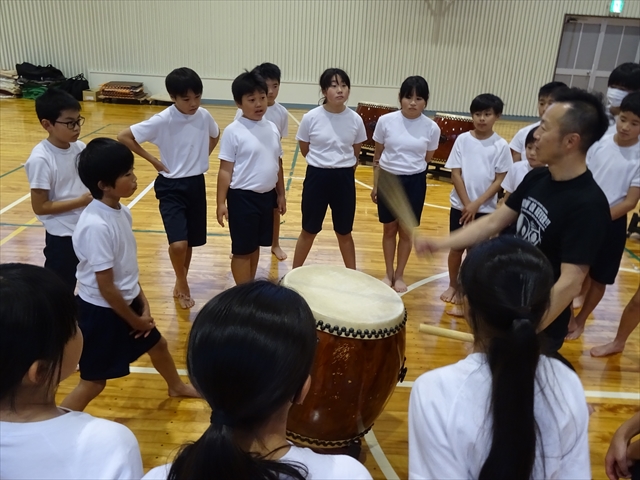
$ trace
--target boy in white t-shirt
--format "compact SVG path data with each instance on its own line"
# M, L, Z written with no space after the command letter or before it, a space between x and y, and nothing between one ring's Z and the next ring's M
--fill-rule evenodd
M506 141L492 130L503 111L503 101L493 94L481 94L472 101L470 108L473 119L474 129L459 136L456 140L445 167L451 169L451 176L454 187L451 192L450 233L477 219L494 211L497 205L497 195L501 184L513 162L509 153L509 147ZM458 294L458 275L464 251L451 249L449 253L448 262L450 284L440 297L443 301L455 304L454 308L446 313L458 316L464 315L460 306L462 300Z
M32 209L45 228L45 267L56 273L73 292L76 284L76 269L78 260L73 250L71 236L82 210L93 198L78 176L76 168L76 158L86 145L78 140L84 119L80 114L81 107L78 101L68 93L52 87L35 101L36 112L41 125L49 134L47 138L34 147L25 165L25 169L30 186Z
M158 114L121 132L117 139L152 164L159 173L154 186L169 244L169 254L176 278L173 294L181 307L187 309L194 306L187 278L192 256L192 248L206 244L207 233L207 208L204 174L209 169L209 156L217 144L220 132L217 124L209 112L200 106L203 87L200 77L190 68L177 68L166 77L165 84L170 97L176 103ZM156 144L160 151L160 161L139 145L145 142Z
M526 159L526 149L525 140L529 132L540 125L540 121L526 126L519 130L510 142L509 146L511 150L511 154L514 162L518 162L522 159ZM546 110L553 102L553 92L558 89L567 87L566 83L554 81L544 85L539 89L538 100L538 114L541 119Z
M281 139L288 136L288 125L289 115L287 109L276 101L279 91L281 72L277 65L270 63L263 63L254 68L254 72L258 73L265 81L268 88L267 97L267 109L264 118L275 124L279 132ZM286 260L287 255L282 249L279 243L280 225L280 214L278 208L274 208L273 215L273 235L271 249L274 256L280 261ZM243 116L242 109L238 109L235 116L234 120L237 120Z
M137 188L137 180L133 170L133 154L126 146L110 138L98 138L91 141L79 157L78 164L79 176L95 198L83 211L73 235L73 247L79 259L78 272L78 323L84 337L84 349L79 363L81 380L78 385L63 401L62 406L79 412L103 390L108 379L119 378L129 374L129 364L147 352L154 366L167 382L170 396L198 396L193 386L183 383L178 374L165 340L156 328L147 299L140 286L136 243L132 230L132 217L129 209L120 203L120 199L130 197Z
M277 208L280 215L286 212L280 133L276 125L264 117L267 110L267 96L268 88L264 80L256 71L240 74L231 85L235 103L244 114L228 126L223 133L219 155L220 163L217 188L217 221L224 227L224 219L228 220L232 246L231 272L237 285L255 279L261 246L271 246L273 237L273 209Z
M634 92L625 97L621 104L616 122L617 134L604 137L590 148L587 155L587 167L591 171L596 182L604 192L609 203L612 221L609 225L605 239L598 253L596 263L591 266L589 273L590 284L586 293L583 305L579 313L569 325L569 333L565 339L570 340L578 339L584 330L587 318L591 314L602 298L608 285L614 284L620 265L626 243L627 213L635 208L640 198L640 92Z
M610 115L610 126L605 135L613 135L617 133L616 122L617 118L620 113L621 103L629 93L640 91L640 64L631 62L627 62L617 66L611 73L608 79L607 100L608 112Z
M537 160L534 135L538 127L533 127L526 136L525 145L525 149L526 155L522 162L515 162L509 169L501 185L505 193L503 200L505 203L509 196L513 193L524 178L532 169L545 166Z

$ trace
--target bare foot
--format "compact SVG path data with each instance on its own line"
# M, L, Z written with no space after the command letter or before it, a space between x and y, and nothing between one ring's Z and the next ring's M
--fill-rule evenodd
M402 277L396 277L394 285L394 290L399 293L402 293L407 292L408 288Z
M565 340L577 340L581 335L584 331L584 326L580 327L576 326L576 328L572 331L571 331L566 335Z
M588 411L589 416L591 416L594 412L595 414L595 408L589 403L587 403Z
M178 293L178 294L174 296L181 308L185 309L189 309L195 306L195 302L191 297L186 295L182 293Z
M280 261L283 261L287 259L287 255L282 249L279 245L277 246L272 246L271 251L274 256Z
M584 303L585 296L583 295L581 295L573 299L572 306L573 309L581 309Z
M604 345L593 347L590 351L591 356L596 357L602 357L616 354L621 353L624 349L625 343L621 342L618 342L614 340L614 341Z
M170 397L184 397L201 398L201 396L194 387L190 384L181 383L181 385L176 388L169 388L168 393Z
M229 255L229 259L233 259L233 255L231 252Z
M388 277L390 276L386 275L381 281L386 285L392 288L393 288L393 280Z
M453 287L449 286L447 290L441 294L440 299L445 302L449 303L453 303L454 300L456 296L457 290Z
M459 317L464 317L464 310L461 304L453 304L455 305L451 308L445 311L448 315Z

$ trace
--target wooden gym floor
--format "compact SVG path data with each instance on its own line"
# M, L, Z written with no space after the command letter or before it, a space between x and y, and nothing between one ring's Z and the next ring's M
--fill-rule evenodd
M143 160L136 157L139 190L132 199L122 199L132 210L142 285L150 301L152 313L169 344L179 370L185 368L185 345L191 322L208 299L233 284L229 267L230 240L227 229L219 226L215 219L215 189L218 166L217 148L211 156L211 166L207 178L209 215L207 245L195 250L189 279L196 306L191 312L178 309L171 295L174 278L167 252L166 239L152 188L155 170ZM398 387L363 445L363 460L375 479L407 478L407 408L412 381L425 371L456 362L468 354L467 345L449 339L427 336L417 331L421 321L467 332L465 321L448 316L438 295L448 286L446 251L427 260L410 257L405 279L412 289L403 297L408 313L406 358L408 370L405 382ZM603 459L614 430L640 407L640 331L635 331L624 353L607 358L591 358L589 348L612 340L622 312L638 285L640 242L636 237L629 239L616 284L607 290L605 297L588 322L585 334L577 341L567 342L562 351L576 368L595 412L590 418L590 440L593 477L604 480ZM123 423L133 430L140 444L145 470L170 460L180 444L197 438L208 425L210 411L203 400L167 398L164 382L146 356L137 361L130 376L109 382L104 392L86 410L91 414ZM44 230L31 211L28 182L22 166L34 145L46 136L35 115L33 100L1 100L0 108L0 261L43 264ZM285 178L289 210L281 226L281 245L289 255L289 260L278 262L263 248L258 275L277 280L290 270L296 239L300 229L300 199L306 163L295 147L296 122L290 118L289 137L283 140ZM358 200L354 232L358 269L380 279L384 274L381 240L382 228L369 195L373 175L370 167L362 166L356 171ZM115 137L121 129L145 119L165 108L154 106L130 106L84 102L82 114L87 118L80 137L86 143L99 136ZM434 236L447 236L450 181L429 178L421 231ZM327 220L308 259L308 263L342 265L334 234ZM235 107L206 106L222 129L232 121ZM495 129L508 141L524 123L501 121ZM74 387L78 379L76 374L61 384L58 394L59 402ZM305 111L292 110L291 115L299 121ZM157 153L154 147L146 144L150 151Z

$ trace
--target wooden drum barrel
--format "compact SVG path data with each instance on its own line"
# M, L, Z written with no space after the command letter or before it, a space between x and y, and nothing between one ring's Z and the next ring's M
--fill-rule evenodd
M383 410L398 381L402 381L406 370L404 366L406 313L402 301L393 290L380 281L364 273L342 267L328 266L304 266L293 270L282 279L282 284L300 293L310 306L316 320L318 335L318 345L312 372L311 388L302 405L294 405L290 410L287 427L289 437L297 443L320 448L336 448L348 446L366 433Z
M379 118L383 115L398 110L396 107L386 105L360 102L358 104L356 112L362 117L364 123L367 136L367 140L363 142L362 146L366 148L373 149L375 148L375 143L373 139L373 134Z
M436 113L434 120L437 123L441 130L439 146L432 159L432 163L444 165L449 157L456 139L460 135L473 129L473 119L470 117L440 113Z

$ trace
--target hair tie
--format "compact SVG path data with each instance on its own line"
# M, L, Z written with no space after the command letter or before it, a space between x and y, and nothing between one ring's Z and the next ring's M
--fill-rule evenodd
M224 414L226 413L220 409L216 409L212 411L210 418L210 423L215 426L231 426L231 421L228 415Z

